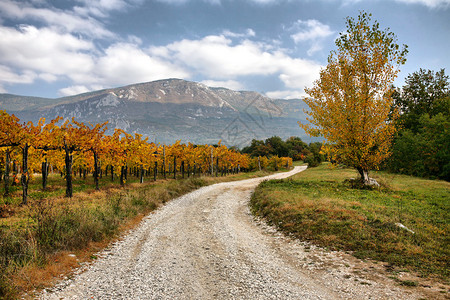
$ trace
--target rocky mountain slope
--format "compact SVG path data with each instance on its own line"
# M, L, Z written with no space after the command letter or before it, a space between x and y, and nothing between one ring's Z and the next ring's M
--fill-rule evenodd
M23 121L37 121L41 116L50 119L60 116L66 119L74 117L77 121L96 123L109 121L108 127L110 133L116 128L121 128L131 133L139 133L149 137L153 142L172 143L176 141L199 143L216 143L220 140L230 146L234 145L241 147L248 144L252 139L263 139L275 135L285 138L293 135L304 137L304 133L298 126L297 121L305 119L302 109L306 106L302 100L274 100L255 92L235 91L223 88L211 88L199 83L176 79L169 79L86 93L69 97L53 99L0 94L0 108L14 114Z

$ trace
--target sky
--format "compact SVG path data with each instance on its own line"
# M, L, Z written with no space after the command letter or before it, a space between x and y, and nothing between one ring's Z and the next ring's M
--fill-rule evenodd
M320 69L325 67L331 50L336 50L335 40L346 28L346 17L356 18L361 10L371 13L382 29L388 28L398 37L398 43L408 45L409 53L395 84L403 87L405 77L421 68L437 71L443 68L450 74L450 0L96 0L51 0L0 0L0 93L56 98L95 90L169 78L177 78L204 83L209 86L256 91L273 98L293 99L305 96L304 88L312 86L314 80L318 79Z

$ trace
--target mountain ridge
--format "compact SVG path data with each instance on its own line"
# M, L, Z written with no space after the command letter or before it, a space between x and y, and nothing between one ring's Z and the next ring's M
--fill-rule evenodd
M99 123L108 120L109 134L117 127L132 133L138 133L160 142L169 143L176 141L199 143L217 143L219 139L229 146L243 146L250 143L251 139L262 139L275 135L286 138L293 135L302 136L296 121L304 119L302 110L305 106L304 101L273 99L252 91L235 91L225 88L209 87L201 83L172 78L100 90L71 96L52 99L46 98L21 96L8 94L0 94L0 107L9 113L13 113L23 121L37 121L41 116L50 119L60 116L66 119L74 118L81 122Z

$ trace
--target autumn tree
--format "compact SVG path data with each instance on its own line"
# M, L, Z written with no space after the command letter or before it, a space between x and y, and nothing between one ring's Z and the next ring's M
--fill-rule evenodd
M40 130L38 134L36 134L34 142L33 147L41 152L41 162L42 184L42 190L46 190L47 186L48 170L49 165L48 162L48 152L53 151L60 149L60 145L57 145L55 142L54 136L58 133L59 127L57 123L62 120L62 117L57 117L48 123L44 125L45 119L43 118L40 120L41 124Z
M5 155L4 188L5 189L4 196L9 196L9 190L10 182L9 178L10 168L10 158L12 150L12 147L16 147L20 145L23 138L23 128L19 122L19 119L14 115L10 115L3 110L0 110L0 147L5 147Z
M304 90L310 97L304 99L310 109L307 119L311 124L298 123L304 130L312 136L322 136L327 140L324 148L334 161L342 163L357 169L364 184L370 184L369 171L378 167L381 162L390 155L390 144L396 130L393 120L399 114L395 112L390 118L390 110L393 104L392 93L392 84L399 71L399 66L406 62L407 46L400 47L397 43L397 37L388 29L380 30L378 21L372 22L371 15L365 12L361 12L356 20L348 16L346 24L347 30L336 41L337 50L331 52L328 58L328 66L320 71L320 78L314 82L313 87Z
M104 133L107 128L106 126L108 122L100 123L93 125L91 124L87 125L83 123L74 120L72 121L76 126L77 124L78 140L77 142L80 149L84 151L88 151L92 153L94 161L94 170L93 174L95 186L95 190L99 190L99 177L100 171L99 160L99 156L101 156L105 150L103 142Z
M23 193L22 194L22 205L26 205L27 203L29 177L28 162L28 153L35 140L35 138L41 130L44 121L42 118L36 126L31 122L24 124L19 123L19 119L15 115L10 115L4 111L0 111L0 126L1 130L0 135L0 147L8 147L6 151L5 175L6 173L5 182L5 195L7 196L9 192L9 183L8 174L10 150L13 147L18 147L22 153L22 168L21 181Z

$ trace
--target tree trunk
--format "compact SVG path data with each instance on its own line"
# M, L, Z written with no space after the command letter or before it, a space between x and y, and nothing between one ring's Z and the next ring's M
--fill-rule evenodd
M218 177L219 163L219 157L217 157L216 160L215 176L216 177Z
M142 184L144 180L144 169L142 163L140 166L140 183Z
M17 167L16 162L17 161L13 160L12 170L13 174L14 179L17 175ZM12 184L14 187L15 183L15 182L13 182Z
M174 170L173 168L174 179L176 179L176 175L177 165L176 157L174 157Z
M158 164L155 160L154 171L154 181L158 180L157 179L157 175L158 169L157 171L158 165Z
M73 194L72 177L72 164L73 160L72 151L68 146L64 140L65 159L66 173L66 197L72 198Z
M358 167L357 170L359 173L361 182L365 185L371 185L371 179L369 177L369 170Z
M213 148L211 148L211 152L210 165L210 175L213 176L214 168L213 152Z
M25 143L24 147L22 149L22 167L21 182L23 191L22 200L22 205L27 205L27 201L28 185L29 181L28 166L28 151L29 147L28 143Z
M164 179L166 179L166 158L165 149L165 145L163 145L163 171Z
M111 165L111 181L114 181L114 167L115 166Z
M10 150L8 149L6 149L5 161L5 165L4 184L4 190L5 188L4 196L7 197L9 196L10 178L9 180L10 166Z
M98 190L99 190L99 169L98 156L96 152L96 151L93 152L94 156L94 177L95 189Z
M48 169L48 162L46 157L44 162L42 162L42 166L41 170L42 174L42 190L44 190L45 191L47 187Z
M126 170L125 166L121 166L120 181L120 185L123 186L124 186L124 181L125 177L124 179L125 175L123 174L126 174Z

